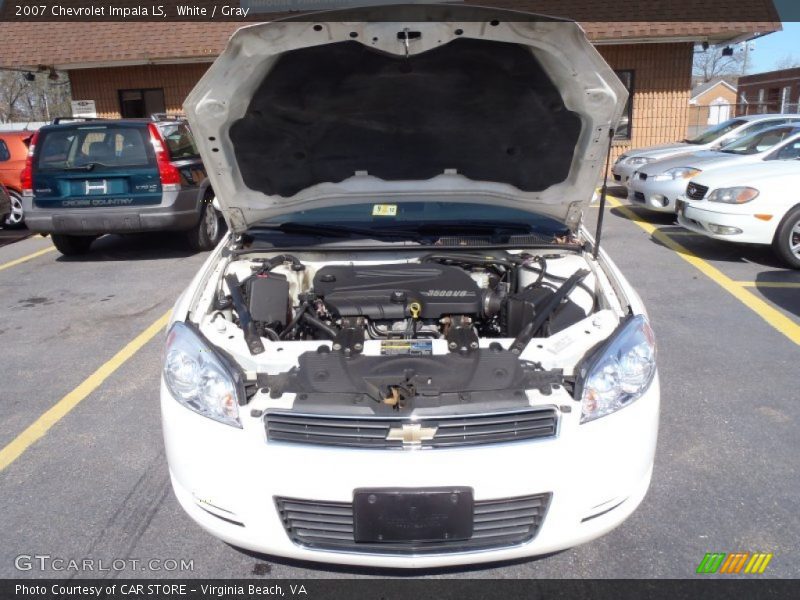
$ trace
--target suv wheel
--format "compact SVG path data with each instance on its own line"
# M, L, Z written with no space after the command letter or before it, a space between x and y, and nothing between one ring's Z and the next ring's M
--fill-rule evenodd
M92 243L98 236L85 236L73 235L51 234L51 238L54 245L59 252L65 256L85 254L89 250Z
M773 248L778 257L788 266L794 269L800 269L800 206L797 206L788 213L778 228L773 243Z
M207 199L204 203L199 222L195 227L187 232L189 244L193 250L209 250L214 248L220 240L225 230L225 224L220 213L212 206L211 199Z
M9 228L19 228L23 226L24 220L24 215L21 196L14 191L8 190L11 202L11 213L5 218L5 226Z

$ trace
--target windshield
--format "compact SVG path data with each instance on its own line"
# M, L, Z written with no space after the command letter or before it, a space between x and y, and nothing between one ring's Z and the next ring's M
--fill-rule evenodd
M97 167L145 166L149 164L152 151L146 137L147 132L145 127L93 126L65 129L46 132L37 152L37 166L41 169L57 169L92 166Z
M478 229L505 228L549 235L562 235L566 229L563 223L551 218L520 210L483 204L429 201L431 202L361 203L293 212L260 222L254 228L261 226L273 227L289 223L312 226L316 228L345 226L377 231L395 229L423 231L435 234L445 232L450 235L461 232L471 233Z
M743 155L750 155L759 153L767 150L799 131L795 126L784 126L769 129L754 133L739 140L735 141L720 148L721 152Z
M740 126L746 123L746 121L739 119L731 119L706 130L694 138L685 140L686 143L695 144L706 144L711 143L725 135Z

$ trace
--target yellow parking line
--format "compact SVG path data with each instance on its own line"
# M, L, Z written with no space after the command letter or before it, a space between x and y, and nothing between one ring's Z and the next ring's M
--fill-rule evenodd
M703 234L687 230L679 231L674 230L672 231L661 231L665 234L671 236L693 236L704 237Z
M0 264L0 271L4 270L38 257L55 250L55 246L50 246L40 250L19 258Z
M47 433L50 428L58 422L99 386L140 349L163 329L168 322L170 310L149 326L80 384L44 413L33 423L0 451L0 473L18 458L33 444Z
M626 217L635 223L655 239L678 254L684 260L693 266L753 311L774 328L796 344L800 346L800 325L760 298L724 274L718 269L696 255L661 231L652 224L641 219L636 213L613 198L608 198L609 203Z
M779 282L765 281L761 282L755 281L735 281L736 284L744 287L771 288L787 288L791 289L796 288L800 288L800 282Z

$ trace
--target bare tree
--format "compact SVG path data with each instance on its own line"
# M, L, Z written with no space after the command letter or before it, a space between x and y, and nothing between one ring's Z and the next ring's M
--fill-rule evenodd
M780 70L793 68L800 67L800 58L799 58L792 54L784 54L783 56L776 60L773 66L774 70Z
M46 121L58 116L71 116L71 95L69 81L65 73L57 73L57 78L51 79L48 72L42 72L34 73L32 78L24 72L0 70L0 122L29 121Z
M703 51L699 46L695 51L693 65L693 78L700 83L705 83L718 78L727 78L744 74L745 68L745 52L735 48L733 54L726 56L723 52L724 47L710 47Z

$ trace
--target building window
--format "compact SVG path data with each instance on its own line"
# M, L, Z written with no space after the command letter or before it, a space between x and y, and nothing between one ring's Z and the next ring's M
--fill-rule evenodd
M758 90L757 103L758 101L757 112L760 113L766 113L765 98L765 91L763 87Z
M634 70L620 70L615 72L625 86L629 94L622 117L616 129L614 137L615 140L630 140L632 133L632 122L633 118L632 111L632 107L634 92Z
M156 113L166 113L164 91L161 87L157 89L131 89L119 90L120 112L122 118L147 118Z

